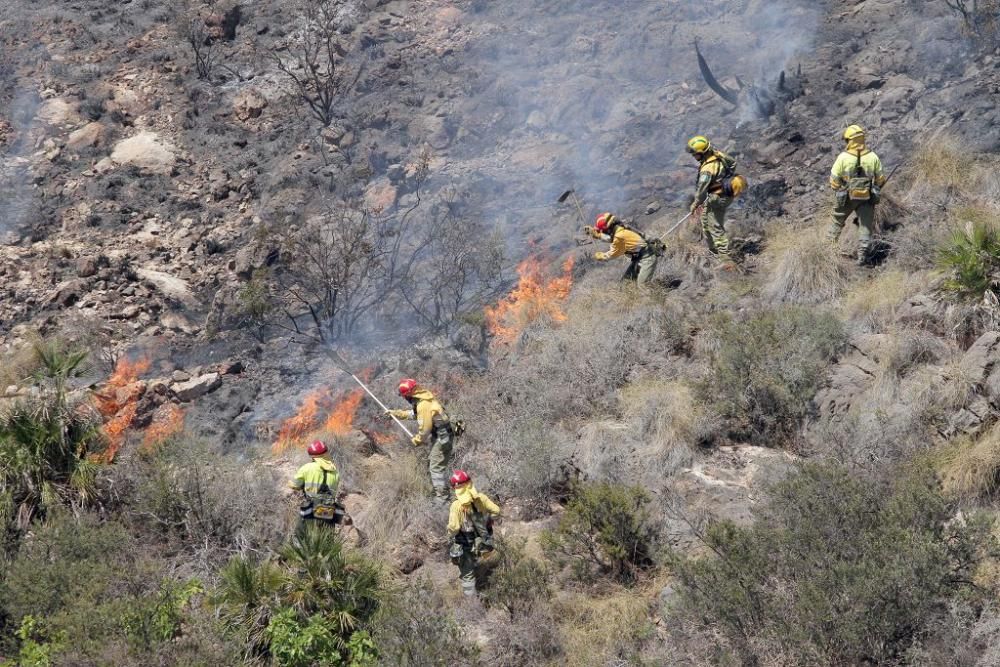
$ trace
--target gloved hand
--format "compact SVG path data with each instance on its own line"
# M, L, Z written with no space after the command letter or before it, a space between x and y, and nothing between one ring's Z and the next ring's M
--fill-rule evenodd
M422 441L421 436L418 434L411 438L411 443L415 446L419 446L423 444Z
M692 214L694 214L701 208L702 204L700 204L696 201L692 203L690 207L688 211Z
M598 252L594 254L594 259L599 260L597 261L602 261L606 260L606 254L602 252Z
M592 238L599 239L602 235L592 226L585 226L584 229L585 233Z

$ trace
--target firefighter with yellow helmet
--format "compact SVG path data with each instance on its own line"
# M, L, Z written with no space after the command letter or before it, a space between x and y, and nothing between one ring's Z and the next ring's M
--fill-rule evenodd
M836 160L831 171L830 184L835 193L835 201L828 236L831 243L836 243L850 215L856 213L859 227L858 234L857 265L863 266L868 260L875 225L875 207L879 200L880 190L886 181L881 161L877 154L867 147L865 132L859 125L850 125L842 135L846 147Z
M728 260L729 266L732 265L730 241L725 231L725 220L728 209L733 202L747 187L747 180L736 172L736 160L721 151L715 149L707 138L699 135L690 139L687 144L687 152L697 160L699 165L695 196L690 208L693 214L701 210L700 220L710 252Z

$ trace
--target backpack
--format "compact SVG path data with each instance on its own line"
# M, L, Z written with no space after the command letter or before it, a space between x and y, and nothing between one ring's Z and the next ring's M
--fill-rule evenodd
M640 236L646 245L645 250L651 254L660 257L666 252L666 246L662 239L655 237L651 239L646 237L642 232L618 220L618 226L626 230L633 232Z
M862 166L862 154L859 150L853 176L847 180L847 191L849 199L853 201L870 201L872 197L872 188L873 184L872 180L865 172Z
M300 507L300 515L304 518L312 518L337 524L342 522L345 515L345 509L333 496L333 492L327 483L327 476L330 472L323 468L323 480L318 491L318 495L316 499L309 498L307 503Z
M730 156L717 150L713 155L722 165L722 172L716 177L716 182L721 186L721 194L726 197L735 198L739 197L748 187L748 182L745 177L737 173L736 164L736 160Z

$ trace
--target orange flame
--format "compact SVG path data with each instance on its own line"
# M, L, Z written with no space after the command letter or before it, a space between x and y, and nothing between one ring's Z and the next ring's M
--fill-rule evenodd
M335 405L325 421L324 429L336 435L346 435L352 428L355 414L363 398L364 392L360 389L349 392L340 402Z
M307 395L296 414L283 422L279 430L277 438L272 446L272 453L280 454L294 444L301 443L308 434L316 429L319 423L318 416L321 404L329 402L329 394L324 390L316 390Z
M123 357L119 359L113 372L102 390L94 394L97 409L104 418L103 432L107 441L107 446L101 458L106 463L113 461L120 447L124 444L126 431L130 427L138 409L138 402L145 390L145 386L138 381L138 377L149 369L151 363L148 358L141 358L131 361Z
M184 411L178 406L172 403L167 403L160 407L156 412L150 425L145 431L142 446L147 451L151 451L171 437L181 432L184 426Z
M562 267L562 275L554 278L544 277L540 260L534 256L521 262L517 268L519 283L510 294L499 301L496 306L486 308L485 313L488 330L501 342L510 344L531 323L543 315L557 322L565 321L566 316L561 307L561 303L568 297L572 282L573 257L567 258Z

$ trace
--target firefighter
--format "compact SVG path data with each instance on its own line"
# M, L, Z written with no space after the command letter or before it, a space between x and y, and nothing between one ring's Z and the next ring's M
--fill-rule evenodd
M307 453L312 458L310 462L300 467L296 474L288 484L289 488L302 493L303 501L299 511L301 519L300 531L308 525L324 525L333 527L344 522L345 514L344 507L336 501L339 482L339 470L330 458L328 449L324 442L316 440L307 447Z
M690 208L692 215L701 210L700 220L710 252L718 255L726 261L726 268L733 268L730 243L725 228L725 220L728 209L733 202L747 187L747 180L736 172L736 163L734 159L722 152L714 149L710 141L705 136L695 136L687 142L687 151L699 162L699 167L695 196Z
M407 410L387 410L386 414L402 419L414 419L417 423L418 432L412 439L413 445L417 446L430 444L428 459L429 473L435 496L445 502L449 496L446 484L446 469L450 465L454 440L457 434L454 425L441 404L430 391L418 385L415 379L402 379L398 387L399 394L410 403L411 408Z
M459 567L463 595L471 597L476 595L475 569L481 555L493 551L492 516L500 515L500 508L484 494L476 490L469 475L464 470L456 470L448 480L456 496L450 507L448 526L449 537L453 540L449 552L450 560Z
M660 239L648 239L640 232L630 227L611 213L603 213L597 217L594 227L585 227L586 233L596 239L609 241L612 247L606 252L598 252L593 256L600 261L607 261L623 255L629 257L630 263L622 277L622 281L630 281L644 287L649 284L656 270L659 256L663 255L664 245Z
M858 246L856 258L859 267L867 263L871 247L875 221L875 207L879 200L881 188L886 182L881 161L876 153L867 148L865 132L859 125L851 125L844 131L842 138L845 143L845 149L837 158L831 171L830 184L835 193L835 198L828 238L831 243L837 242L848 218L852 213L856 213L858 224Z

